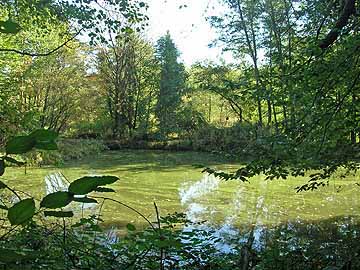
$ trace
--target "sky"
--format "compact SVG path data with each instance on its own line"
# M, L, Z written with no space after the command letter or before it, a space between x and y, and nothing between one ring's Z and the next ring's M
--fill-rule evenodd
M147 30L147 38L154 42L164 35L168 29L181 55L181 59L187 67L199 61L208 60L219 63L223 59L227 62L234 62L230 53L222 54L221 48L209 48L208 45L215 39L217 35L215 30L211 28L209 22L206 21L206 17L210 15L216 15L225 9L218 4L217 0L147 0L149 7L148 11L149 21L149 26ZM179 7L186 5L186 7L181 8Z

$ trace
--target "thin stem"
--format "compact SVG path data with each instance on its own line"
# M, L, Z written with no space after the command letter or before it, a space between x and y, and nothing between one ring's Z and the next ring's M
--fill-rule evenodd
M131 210L141 216L151 227L154 231L158 231L157 230L149 219L144 215L140 212L134 208L126 204L114 199L110 198L103 197L99 196L89 196L89 198L95 198L107 200L117 203Z

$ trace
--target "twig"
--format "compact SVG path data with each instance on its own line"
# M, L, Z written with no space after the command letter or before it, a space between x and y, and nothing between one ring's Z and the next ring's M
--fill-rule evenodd
M103 197L99 196L89 196L89 198L95 198L107 200L117 203L131 210L141 216L151 227L154 231L158 231L157 230L149 219L144 215L140 212L134 208L126 204L114 199L110 198Z
M26 56L37 57L49 56L68 44L68 43L76 38L76 36L78 36L82 30L81 28L77 33L63 43L57 47L45 53L35 53L17 50L17 49L4 48L0 48L0 52L9 53L15 53Z

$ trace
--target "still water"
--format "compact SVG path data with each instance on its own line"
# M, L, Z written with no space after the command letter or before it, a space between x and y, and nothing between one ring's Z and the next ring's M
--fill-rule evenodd
M49 167L45 168L29 168L26 175L22 168L10 168L3 178L6 183L39 198L46 193L45 177L52 173L61 172L70 182L84 175L115 175L121 179L111 187L117 192L106 194L135 208L150 219L156 218L153 203L156 202L162 214L178 212L185 212L190 220L197 221L205 221L215 226L238 227L259 225L268 227L272 227L289 222L318 222L339 217L357 217L359 213L360 200L358 195L360 187L354 183L360 180L358 176L350 176L345 179L332 178L329 186L313 192L296 193L295 188L308 180L304 177L290 178L286 180L265 181L263 176L253 177L249 184L236 181L222 181L213 176L204 174L194 165L199 164L226 171L236 170L240 164L232 163L212 154L191 152L135 151L110 151L84 160L66 164L60 168ZM122 227L129 222L141 227L145 225L145 221L135 213L114 203L107 202L102 209L102 214L106 224Z

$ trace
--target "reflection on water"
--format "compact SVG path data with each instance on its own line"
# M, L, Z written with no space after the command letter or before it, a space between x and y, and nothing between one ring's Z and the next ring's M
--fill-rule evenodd
M45 190L47 195L51 193L54 193L60 191L67 191L69 186L69 184L63 174L59 172L54 172L56 173L52 173L45 176Z
M205 174L201 180L190 185L186 184L186 183L180 188L179 193L181 205L187 207L186 213L187 217L190 221L195 222L200 221L200 215L204 213L209 208L201 204L193 201L197 199L206 196L217 189L221 180L214 176L213 175Z
M210 224L192 225L183 230L187 231L198 229L208 231L219 241L209 240L219 252L227 254L236 254L241 257L241 248L250 244L250 248L253 252L249 261L249 265L264 264L262 269L360 269L359 255L360 251L360 226L358 217L352 216L331 217L318 221L307 221L301 218L302 207L298 206L299 213L297 218L269 226L263 221L275 214L266 204L267 197L273 194L268 194L266 181L260 186L261 190L257 196L245 192L245 187L239 188L227 205L223 223L215 228ZM179 191L180 200L186 211L187 218L193 222L197 222L211 216L211 209L202 199L211 197L220 187L220 180L215 177L205 174L201 180L190 185L183 185ZM245 214L250 221L251 226L240 226L235 223L239 215ZM326 202L333 203L337 200L337 193L324 198ZM248 209L252 205L254 209Z
M194 183L189 186L186 187L186 184L181 188L179 193L181 202L183 204L185 204L190 201L208 194L217 189L219 185L220 181L221 180L213 175L210 175L206 173L200 181Z
M360 226L358 217L351 215L344 215L331 217L337 206L347 206L350 210L358 201L355 192L353 199L348 192L345 196L336 192L318 193L324 197L319 199L317 207L309 208L309 200L305 200L306 196L301 194L288 198L282 194L274 193L267 182L262 182L257 185L256 192L249 192L250 186L241 185L228 194L228 200L219 202L225 205L222 209L213 204L213 200L221 191L222 186L227 184L212 175L204 174L200 180L181 184L178 190L179 200L188 219L195 223L184 228L183 232L199 230L211 233L212 237L204 240L204 244L211 245L220 253L229 256L237 256L239 261L244 261L245 247L249 250L247 259L250 269L257 266L261 269L360 269L359 255L360 251ZM46 194L53 192L67 190L69 184L60 173L52 173L45 178ZM324 205L334 211L328 213L328 218L306 220L304 213L315 212ZM112 228L108 231L104 244L110 246L119 240L116 229ZM221 224L215 225L213 217L221 212L222 218ZM197 225L196 222L208 220L210 222ZM288 215L287 208L297 212ZM239 224L239 220L248 222ZM292 200L294 205L288 205ZM285 221L284 216L290 217ZM82 207L89 207L88 203ZM277 206L284 205L283 209ZM285 200L279 202L279 198Z

